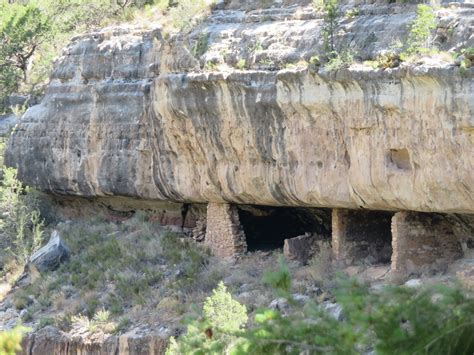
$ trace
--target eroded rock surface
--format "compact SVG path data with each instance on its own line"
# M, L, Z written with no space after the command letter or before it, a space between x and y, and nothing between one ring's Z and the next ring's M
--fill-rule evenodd
M155 334L140 335L132 332L120 336L104 335L96 335L94 338L86 340L79 335L73 335L65 333L52 326L48 326L26 337L23 341L21 354L47 355L92 354L109 355L113 354L130 355L157 355L164 354L167 346L167 340L162 338Z
M359 65L333 72L308 68L285 68L286 64L306 60L323 52L321 31L322 19L306 2L288 1L277 7L245 11L236 9L232 2L190 33L165 39L160 30L109 29L75 38L58 61L47 93L42 103L29 109L10 140L6 156L7 164L18 167L22 181L49 192L88 197L117 195L153 200L168 200L180 202L228 202L265 205L309 206L474 213L474 115L474 85L472 69L461 75L457 66L437 61L385 70ZM351 48L361 62L392 46L397 39L406 40L408 26L415 16L415 5L360 5L360 16L341 18L336 40L337 46ZM469 4L459 4L437 10L439 26L434 40L442 50L455 50L473 46L472 29L474 10ZM204 54L192 50L203 33L208 39ZM242 58L252 70L238 70L232 67ZM209 62L219 66L210 71Z

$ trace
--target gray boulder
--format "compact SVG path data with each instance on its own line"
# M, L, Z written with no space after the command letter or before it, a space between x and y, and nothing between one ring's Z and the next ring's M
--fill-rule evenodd
M301 262L302 264L306 264L310 258L314 255L318 248L317 243L318 239L310 233L306 233L303 235L292 238L284 240L284 245L283 252L286 258L290 260L295 260Z
M341 305L328 301L322 303L322 308L326 311L333 317L340 322L343 318L343 309Z
M9 135L12 129L17 122L18 118L13 114L8 114L10 115L0 115L0 137L5 137Z
M31 265L35 267L39 272L43 272L53 270L57 268L61 263L68 259L70 253L69 249L60 236L58 232L54 230L51 235L49 242L43 247L36 252L31 256L29 261Z

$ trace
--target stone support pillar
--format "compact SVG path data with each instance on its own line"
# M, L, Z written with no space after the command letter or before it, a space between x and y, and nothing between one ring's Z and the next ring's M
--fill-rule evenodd
M346 244L347 229L348 217L349 210L345 209L332 209L332 247L335 259L338 261L342 261L345 257L345 252L344 248Z
M245 253L247 249L245 234L240 224L237 207L233 205L224 203L209 203L207 207L207 224L205 242L210 248L214 254L220 257L230 257Z

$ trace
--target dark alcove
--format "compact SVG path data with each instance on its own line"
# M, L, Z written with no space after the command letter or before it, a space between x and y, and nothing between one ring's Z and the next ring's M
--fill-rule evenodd
M330 237L331 231L331 214L330 209L291 207L276 207L249 205L239 205L239 216L240 222L244 230L249 251L262 250L269 250L283 247L284 239L292 238L306 233L307 232Z

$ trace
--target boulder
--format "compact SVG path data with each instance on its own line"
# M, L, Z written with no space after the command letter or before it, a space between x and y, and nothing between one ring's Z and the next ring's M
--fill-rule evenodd
M303 235L293 238L284 240L284 246L283 251L286 258L292 260L296 260L304 264L312 257L317 249L317 238L308 232Z
M17 122L18 118L17 116L13 114L8 114L10 115L0 115L0 137L4 137L9 135L12 129Z
M57 268L61 263L68 259L70 253L69 249L59 235L58 231L54 230L51 235L49 242L43 247L36 252L31 256L29 261L38 271L43 272L53 270Z
M421 280L419 279L411 279L407 281L406 281L404 285L410 288L418 288L422 286L423 284Z
M326 311L333 317L340 322L343 318L343 310L341 305L328 301L322 303L322 308Z

